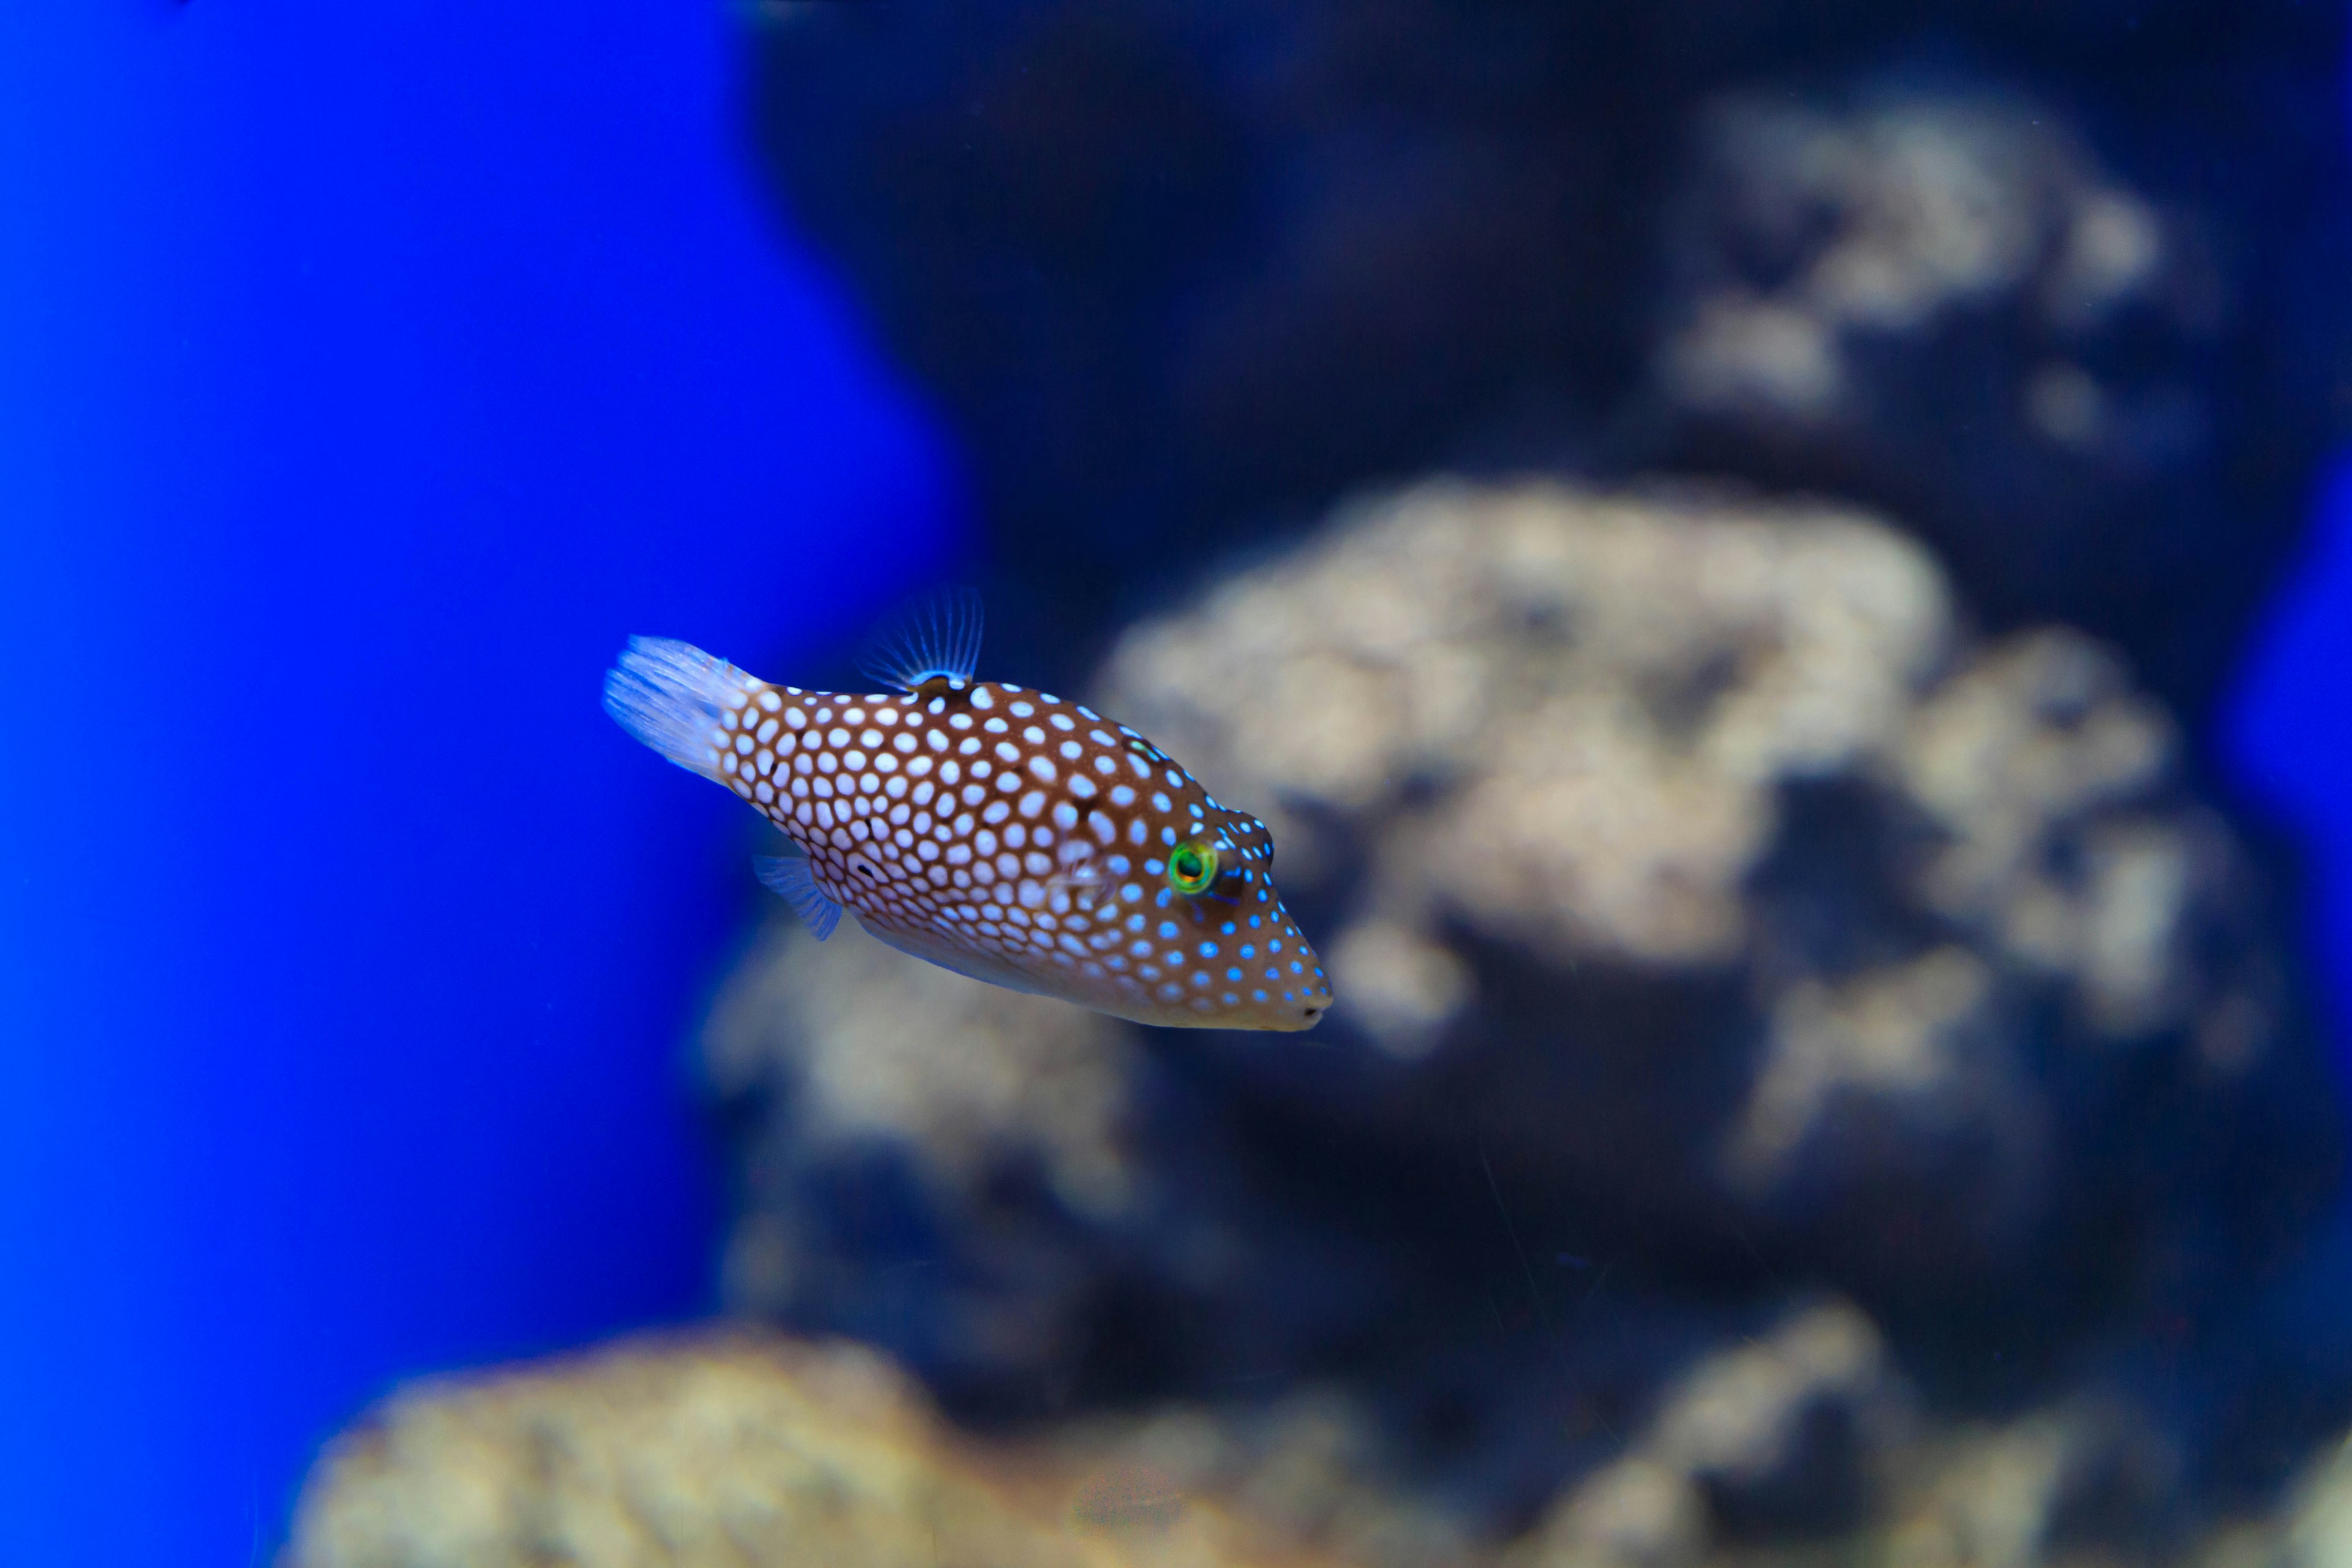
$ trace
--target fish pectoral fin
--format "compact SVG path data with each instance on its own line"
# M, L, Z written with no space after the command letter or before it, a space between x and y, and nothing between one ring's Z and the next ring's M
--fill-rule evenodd
M785 900L821 942L831 935L842 914L842 906L824 891L816 883L810 860L803 853L754 858L753 868L760 881Z
M977 667L982 629L982 604L976 589L946 587L916 601L877 627L863 647L857 660L861 671L895 689L911 693L932 679L944 678L960 687L971 681Z

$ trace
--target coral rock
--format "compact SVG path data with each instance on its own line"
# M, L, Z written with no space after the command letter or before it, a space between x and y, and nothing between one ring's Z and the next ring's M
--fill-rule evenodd
M1893 1342L1937 1386L2018 1391L2117 1323L2217 1324L2290 1248L2333 1191L2337 1130L2325 1060L2292 1004L2258 879L2183 775L2176 725L2102 644L2064 627L1979 637L1925 548L1856 509L1685 487L1616 490L1441 479L1358 500L1298 549L1241 566L1112 647L1095 702L1181 754L1207 785L1273 826L1286 895L1330 959L1339 1005L1310 1037L1194 1034L1181 1041L934 971L857 939L763 935L711 1015L706 1058L736 1137L740 1201L730 1254L730 1301L803 1332L850 1333L887 1346L966 1414L1070 1415L1109 1401L1276 1399L1311 1381L1346 1389L1371 1426L1349 1473L1383 1476L1387 1508L1349 1504L1389 1543L1486 1538L1616 1459L1609 1446L1698 1366L1796 1289L1835 1290L1874 1325L1823 1345ZM1640 1459L1685 1476L1715 1521L1839 1514L1843 1461L1704 1458L1667 1419ZM1650 1519L1661 1553L1686 1539L1674 1489L1633 1470L1575 1507L1611 1539ZM1832 1453L1834 1429L1790 1450Z
M1312 1559L1267 1548L1221 1510L1159 1489L1141 1507L1104 1503L1118 1489L1013 1450L982 1450L949 1435L888 1363L864 1351L733 1334L709 1340L629 1344L585 1357L468 1379L432 1380L401 1391L327 1449L306 1488L285 1562L289 1568L501 1568L561 1562L581 1568L629 1568L656 1563L688 1568L1312 1568Z

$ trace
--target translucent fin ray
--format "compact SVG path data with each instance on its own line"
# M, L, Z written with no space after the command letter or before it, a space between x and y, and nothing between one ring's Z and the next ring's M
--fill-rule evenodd
M823 942L832 934L842 913L842 906L818 888L809 859L803 854L754 858L753 868L760 881L782 899L809 927L818 941Z
M858 654L858 668L870 678L895 689L910 692L930 679L943 677L960 684L971 682L977 668L983 622L982 601L976 590L961 587L939 590L913 603L877 628Z
M714 779L720 777L714 731L722 713L739 705L761 683L737 668L687 643L674 639L635 637L604 680L604 703L608 713L628 732L677 764Z

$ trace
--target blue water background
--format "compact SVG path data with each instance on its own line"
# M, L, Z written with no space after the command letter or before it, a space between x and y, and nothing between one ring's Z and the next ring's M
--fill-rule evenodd
M749 897L731 803L634 748L596 711L595 679L625 632L659 629L779 662L835 637L954 550L961 529L937 439L874 362L845 306L765 212L735 127L730 19L719 7L594 3L303 7L281 0L104 1L0 10L0 607L13 656L0 763L8 845L0 905L1 1563L243 1563L269 1541L315 1441L399 1375L563 1345L706 1305L717 1194L680 1089L677 1046ZM2328 489L2302 574L2284 589L2217 736L2234 778L2298 833L2313 854L2311 949L2341 1038L2352 1038L2352 468Z
M0 7L0 619L9 652L0 773L6 849L0 935L0 1563L238 1564L265 1556L314 1443L399 1375L561 1346L707 1306L718 1194L682 1087L679 1042L751 897L740 806L630 742L598 710L599 676L629 631L688 636L766 668L827 642L935 570L957 526L936 442L765 205L739 129L732 16L716 5L103 0Z
M2305 915L2305 954L2322 992L2318 999L2347 1070L2346 1043L2352 1043L2352 458L2336 466L2318 493L2310 529L2294 574L2282 586L2247 657L2217 738L2235 781L2260 808L2286 828L2307 862L2299 904Z

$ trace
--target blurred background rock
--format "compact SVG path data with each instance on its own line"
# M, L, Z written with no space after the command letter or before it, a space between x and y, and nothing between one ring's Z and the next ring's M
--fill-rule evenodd
M1073 686L1116 626L1219 553L1307 528L1344 492L1430 470L1567 465L1599 478L1693 469L1865 500L1937 546L1969 612L1994 631L2063 619L2110 642L2194 724L2303 519L2313 461L2347 420L2347 237L2341 8L2282 1L2072 0L2065 4L770 4L755 14L756 132L793 220L816 237L961 437L990 528L1000 655Z
M920 1378L966 1437L902 1414L882 1447L801 1341L690 1342L398 1398L315 1476L294 1559L319 1565L565 1560L724 1562L831 1562L795 1522L800 1466L899 1478L810 1483L879 1533L859 1561L928 1561L901 1535L918 1493L971 1524L947 1561L1591 1564L2343 1562L2352 1363L2293 1330L2352 1305L2311 1254L2341 1190L2341 1087L2297 966L2291 862L2230 805L2201 748L2222 679L2304 521L2319 459L2352 412L2340 10L2289 4L1446 5L768 4L747 13L758 138L785 211L818 241L958 439L985 523L991 671L1084 692L1274 826L1286 893L1331 966L1341 1005L1307 1040L1152 1032L918 966L846 928L823 948L772 909L709 1009L698 1062L731 1172L723 1292L732 1311L802 1336L862 1341ZM464 1491L495 1550L392 1531ZM580 1522L646 1478L662 1500L614 1535Z

